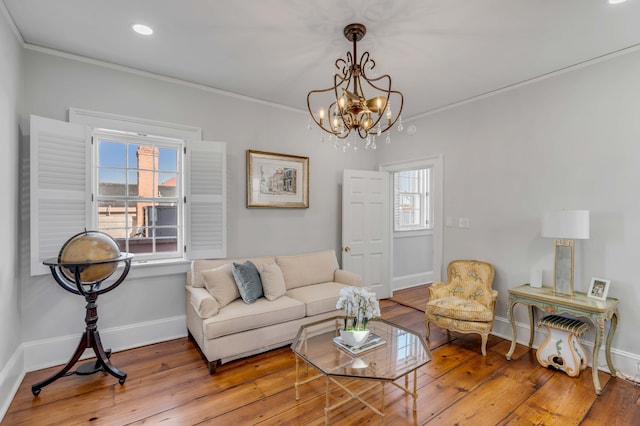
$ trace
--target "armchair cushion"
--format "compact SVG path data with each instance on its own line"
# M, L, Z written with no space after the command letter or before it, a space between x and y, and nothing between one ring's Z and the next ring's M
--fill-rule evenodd
M433 315L454 319L468 321L491 322L493 319L493 311L474 299L467 299L451 296L428 301L426 307L426 311Z

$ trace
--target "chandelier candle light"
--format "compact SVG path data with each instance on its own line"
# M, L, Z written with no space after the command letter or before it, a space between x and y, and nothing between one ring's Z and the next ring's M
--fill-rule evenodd
M337 309L341 309L345 311L344 328L340 330L341 337L346 344L355 348L360 347L366 340L369 334L368 325L369 319L380 317L380 309L375 293L371 292L364 288L350 286L342 288L336 306Z
M351 134L353 135L353 149L358 150L354 135L365 141L365 148L376 149L376 136L380 136L398 122L398 132L403 130L401 114L403 103L403 93L391 89L391 79L389 75L376 76L373 70L377 66L367 50L357 59L357 42L363 38L367 28L361 24L355 23L346 26L343 32L345 37L353 43L353 53L347 52L346 59L340 58L334 63L338 71L333 77L333 87L310 91L307 96L307 105L312 120L325 132L329 133L330 142L335 136L335 147L342 145L344 151L352 145L346 138ZM391 142L390 134L386 135L386 144ZM392 97L394 107L397 111L392 110ZM321 132L321 142L325 135ZM311 121L307 129L311 130ZM368 73L374 73L370 77Z

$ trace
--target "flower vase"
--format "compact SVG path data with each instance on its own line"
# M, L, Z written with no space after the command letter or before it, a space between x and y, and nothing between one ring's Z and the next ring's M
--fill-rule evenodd
M370 333L370 330L345 330L341 329L340 333L343 343L356 349L361 347L366 341Z

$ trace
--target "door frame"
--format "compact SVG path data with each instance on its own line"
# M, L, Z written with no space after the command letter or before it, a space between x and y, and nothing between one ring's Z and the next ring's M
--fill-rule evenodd
M444 173L443 168L443 154L409 160L380 164L378 170L390 173L404 170L428 167L432 167L434 180L433 191L433 212L434 216L433 239L433 282L442 281L443 248L443 230L444 226L443 203L443 193L444 189L443 180ZM393 280L394 276L393 269L394 259L393 216L391 214L389 223L390 231L389 248L390 276L391 294L393 294ZM393 209L393 185L390 185L390 208Z

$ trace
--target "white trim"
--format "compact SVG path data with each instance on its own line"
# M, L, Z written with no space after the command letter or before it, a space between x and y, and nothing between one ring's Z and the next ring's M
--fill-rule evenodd
M391 173L395 171L405 170L414 168L429 167L433 167L433 174L432 176L434 180L433 191L434 220L435 224L431 230L433 234L433 256L432 281L441 281L443 254L443 231L444 227L443 216L444 166L443 155L438 155L402 161L380 164L379 170ZM390 257L391 264L393 264L393 238L391 238ZM391 230L393 236L393 223L390 223ZM394 194L390 194L391 200Z
M22 35L18 29L13 18L10 13L4 2L5 1L0 1L0 7L8 23L8 24L22 48L25 48L26 44ZM1 415L0 418L1 420Z
M157 136L176 138L184 140L201 140L202 133L201 128L197 127L128 116L94 111L76 108L69 108L69 122L87 125L94 129L99 128L132 132L136 133L143 132L150 135Z
M6 414L11 403L17 393L20 385L24 379L25 373L23 366L24 364L24 355L23 346L20 345L0 372L0 423Z
M107 62L49 48L34 45L25 42L11 17L9 21L12 28L23 48L34 51L64 58L133 74L204 91L230 97L295 113L308 114L308 110L296 108L219 89L209 86L159 74ZM621 49L562 68L519 82L465 99L416 115L403 118L405 123L432 115L490 97L553 77L620 56L640 51L640 43L621 48ZM10 17L9 11L4 6L5 15ZM0 5L5 6L1 1Z
M426 272L398 277L394 277L392 281L392 292L395 291L409 288L433 282L433 271Z
M309 114L308 110L304 110L277 103L267 101L244 95L239 94L216 88L199 83L192 82L147 71L137 69L100 60L94 59L49 48L34 45L27 43L23 43L23 47L26 49L67 59L102 67L132 74L158 80L175 84L241 100L271 107L301 114Z
M99 330L101 339L106 348L110 348L115 352L180 338L187 336L186 321L186 315L182 315L173 317ZM32 371L53 366L65 364L76 349L81 335L68 335L59 337L28 342L23 344L24 352L24 371ZM93 350L86 350L81 359L94 357ZM113 364L117 366L117 356Z
M496 89L465 99L413 116L403 119L405 123L439 113L448 110L452 109L477 101L497 95L551 78L569 72L601 62L609 60L619 56L633 53L640 50L640 43L638 43L597 57L585 60L576 64L571 65L536 76L529 79Z

